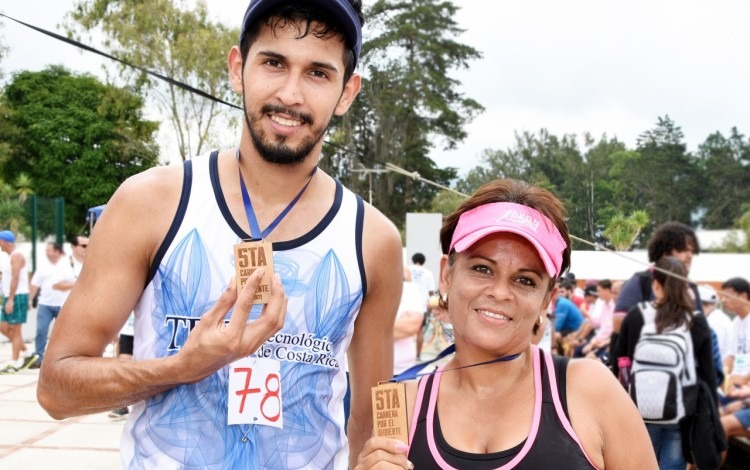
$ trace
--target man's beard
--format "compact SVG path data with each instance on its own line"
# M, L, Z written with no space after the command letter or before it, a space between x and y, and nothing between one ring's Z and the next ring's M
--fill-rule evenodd
M330 122L330 118L323 126L317 128L313 127L313 118L308 114L295 111L279 106L267 104L262 107L258 115L251 117L246 103L243 103L246 123L248 127L253 145L260 156L267 162L282 165L297 165L302 163L310 154L323 137ZM277 136L275 143L265 136L260 124L263 116L273 113L282 114L293 119L298 120L311 127L314 136L304 138L295 149L286 143L286 136ZM243 91L243 102L245 101Z

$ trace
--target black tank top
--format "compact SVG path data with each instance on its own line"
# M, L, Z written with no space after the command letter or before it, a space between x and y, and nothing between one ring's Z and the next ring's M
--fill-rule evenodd
M547 356L534 346L532 350L534 365L534 381L537 391L541 387L541 397L535 393L535 408L532 428L527 439L513 448L488 454L474 454L461 451L450 446L443 437L436 407L437 392L441 373L421 378L415 407L419 408L417 422L413 432L408 457L417 470L432 469L484 470L497 469L524 469L535 470L549 468L580 469L596 468L587 458L571 425L568 415L565 391L568 358Z

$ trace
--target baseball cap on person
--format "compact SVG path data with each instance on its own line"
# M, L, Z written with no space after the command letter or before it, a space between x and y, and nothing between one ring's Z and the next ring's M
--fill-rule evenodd
M356 67L360 54L362 45L362 26L359 18L355 10L348 0L308 0L309 3L313 3L322 8L326 9L338 19L343 27L348 46L354 51L354 66ZM290 0L251 0L244 16L240 36L240 44L243 42L248 30L253 23L258 21L269 9Z
M597 285L595 284L589 284L585 286L584 291L584 295L590 295L596 297L598 297Z
M718 299L717 294L714 288L708 285L698 285L697 287L701 302L704 303L717 303Z
M8 230L2 230L4 231L0 231L0 241L6 241L4 242L14 243L16 238L14 233L12 231Z
M560 273L564 250L568 246L551 220L538 211L530 207L514 203L501 202L482 205L465 212L460 216L453 234L449 251L463 252L482 238L493 233L504 232L514 233L527 239L536 249L542 261L549 276L554 277Z

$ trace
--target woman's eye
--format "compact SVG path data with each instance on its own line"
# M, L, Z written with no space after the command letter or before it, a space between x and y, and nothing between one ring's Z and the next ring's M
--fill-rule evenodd
M473 271L485 274L490 274L493 272L492 271L488 266L484 265L476 265L472 267Z
M526 286L533 287L537 285L535 281L532 279L528 277L523 276L516 279L518 280L516 281Z

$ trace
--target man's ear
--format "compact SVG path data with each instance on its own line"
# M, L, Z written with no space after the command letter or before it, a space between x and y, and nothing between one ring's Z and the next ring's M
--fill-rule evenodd
M361 75L354 72L344 87L342 94L334 111L334 115L340 116L346 113L361 89Z
M234 45L230 51L227 59L230 83L234 92L241 94L243 91L243 82L242 78L243 66L243 61L242 54L238 46Z

